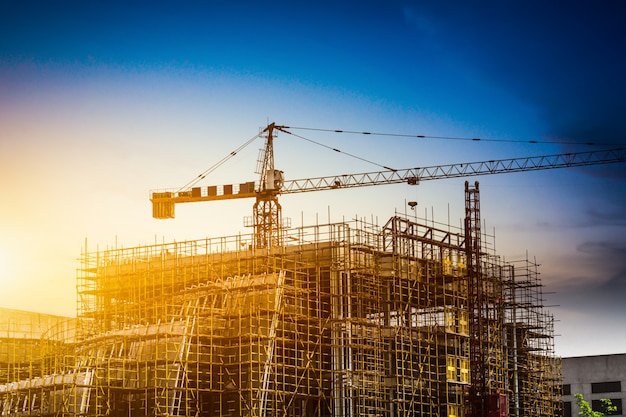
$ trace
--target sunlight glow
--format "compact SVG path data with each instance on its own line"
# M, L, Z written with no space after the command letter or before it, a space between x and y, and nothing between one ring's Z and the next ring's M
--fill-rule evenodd
M8 284L9 278L10 273L11 275L11 267L12 263L9 255L5 250L0 250L0 282L2 286Z

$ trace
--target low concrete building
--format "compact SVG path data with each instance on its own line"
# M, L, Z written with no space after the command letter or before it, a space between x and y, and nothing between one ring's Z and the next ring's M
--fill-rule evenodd
M626 405L626 354L621 354L590 356L563 358L563 394L564 408L563 413L564 417L577 416L579 410L574 395L578 393L583 394L585 400L589 402L594 410L601 411L603 406L601 399L608 398L617 409L612 415L624 416L624 405Z

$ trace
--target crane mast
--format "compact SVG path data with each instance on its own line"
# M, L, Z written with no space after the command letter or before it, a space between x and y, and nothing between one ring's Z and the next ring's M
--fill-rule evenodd
M256 191L256 201L253 207L253 221L255 245L258 248L275 247L281 245L282 233L281 221L282 217L282 209L278 201L278 195L282 187L283 181L283 172L275 169L274 163L273 140L275 125L276 124L272 123L263 130L267 133L265 146L260 156L257 171L260 175L260 179L258 187Z

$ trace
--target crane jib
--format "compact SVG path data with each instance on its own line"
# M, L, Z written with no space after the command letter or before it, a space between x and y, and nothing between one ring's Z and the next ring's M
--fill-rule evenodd
M315 191L387 184L406 183L416 185L421 181L495 174L530 171L625 162L626 158L626 150L620 148L610 150L560 154L474 162L374 172L301 179L285 181L281 193L285 194L310 191Z
M349 174L282 181L282 177L276 189L272 190L272 194L287 194L389 184L407 183L415 186L422 181L529 171L626 162L626 150L622 148L608 150L558 154L452 164L353 174ZM174 204L182 203L247 198L256 198L260 197L259 186L253 181L231 185L197 187L183 190L162 190L151 192L150 198L153 204L153 217L162 219L174 217Z

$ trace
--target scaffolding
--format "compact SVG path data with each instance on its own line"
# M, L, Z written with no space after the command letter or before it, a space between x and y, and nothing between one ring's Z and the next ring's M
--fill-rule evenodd
M56 371L50 367L52 358L61 360L63 356L59 348L63 346L69 346L72 340L75 326L75 320L67 317L10 309L0 308L0 415L10 415L12 409L15 414L29 415L32 406L26 399L32 399L38 409L42 408L40 387L44 381L50 382L56 377L50 377ZM71 358L72 367L74 362L74 354ZM62 334L52 334L58 331Z
M562 415L561 359L552 354L554 350L554 317L543 306L544 298L538 270L539 265L528 258L514 262L510 262L506 267L503 281L506 288L506 322L505 326L509 360L508 375L511 396L511 417L529 417L539 415L546 415L552 410L558 415Z
M382 226L362 220L309 226L282 230L280 246L258 248L251 234L82 253L77 278L78 309L75 333L69 336L61 329L51 329L40 346L40 374L12 376L0 385L0 415L5 416L260 416L439 416L460 417L466 415L468 388L471 384L469 281L465 231L396 215ZM486 383L509 397L511 415L553 417L558 412L560 364L554 354L551 316L543 311L537 275L530 266L504 262L495 253L492 237L482 232L481 271L492 316L485 351Z

